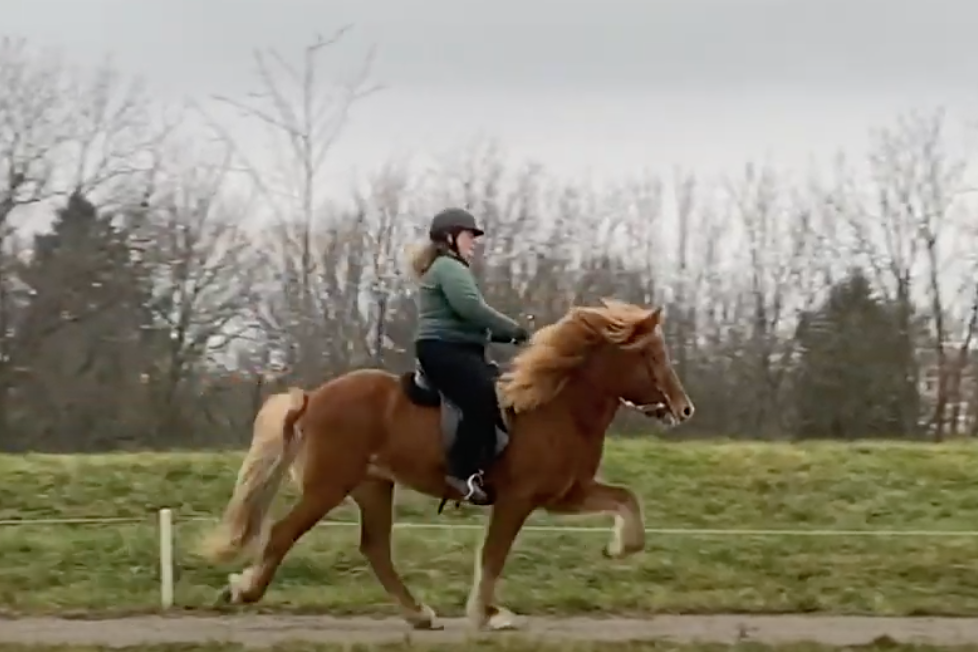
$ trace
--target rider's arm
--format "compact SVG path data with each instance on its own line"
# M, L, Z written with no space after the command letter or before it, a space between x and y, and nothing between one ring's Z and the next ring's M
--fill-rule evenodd
M445 256L438 259L432 266L435 277L452 309L465 319L482 328L489 330L492 335L504 338L515 338L520 330L519 324L488 305L483 298L470 271L463 263Z

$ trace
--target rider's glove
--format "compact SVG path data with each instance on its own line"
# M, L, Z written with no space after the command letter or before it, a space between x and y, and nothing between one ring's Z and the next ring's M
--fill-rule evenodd
M528 330L522 326L518 326L515 332L512 340L514 344L522 344L526 342L530 339L530 334Z

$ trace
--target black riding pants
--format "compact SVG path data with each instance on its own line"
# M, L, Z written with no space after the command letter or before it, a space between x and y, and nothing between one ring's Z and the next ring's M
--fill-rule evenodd
M448 455L449 472L454 476L464 479L483 469L491 457L495 443L495 426L498 414L498 405L493 374L485 356L485 346L449 342L438 340L420 340L415 343L416 355L425 374L436 388L463 411L463 417L458 427L457 440Z

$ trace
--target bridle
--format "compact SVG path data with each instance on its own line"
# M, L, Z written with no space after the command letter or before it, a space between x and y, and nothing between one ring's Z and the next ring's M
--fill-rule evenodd
M670 426L676 425L678 421L669 408L666 403L661 402L652 404L636 404L623 398L619 397L620 404L626 407L636 410L646 417L652 417Z

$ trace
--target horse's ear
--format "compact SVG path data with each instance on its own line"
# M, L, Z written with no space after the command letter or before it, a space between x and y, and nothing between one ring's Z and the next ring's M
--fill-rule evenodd
M607 324L607 319L601 309L590 307L575 307L573 310L575 318L585 325L589 328L597 332L602 330Z
M653 330L661 325L663 318L662 312L663 310L661 306L650 311L644 321L649 329Z

